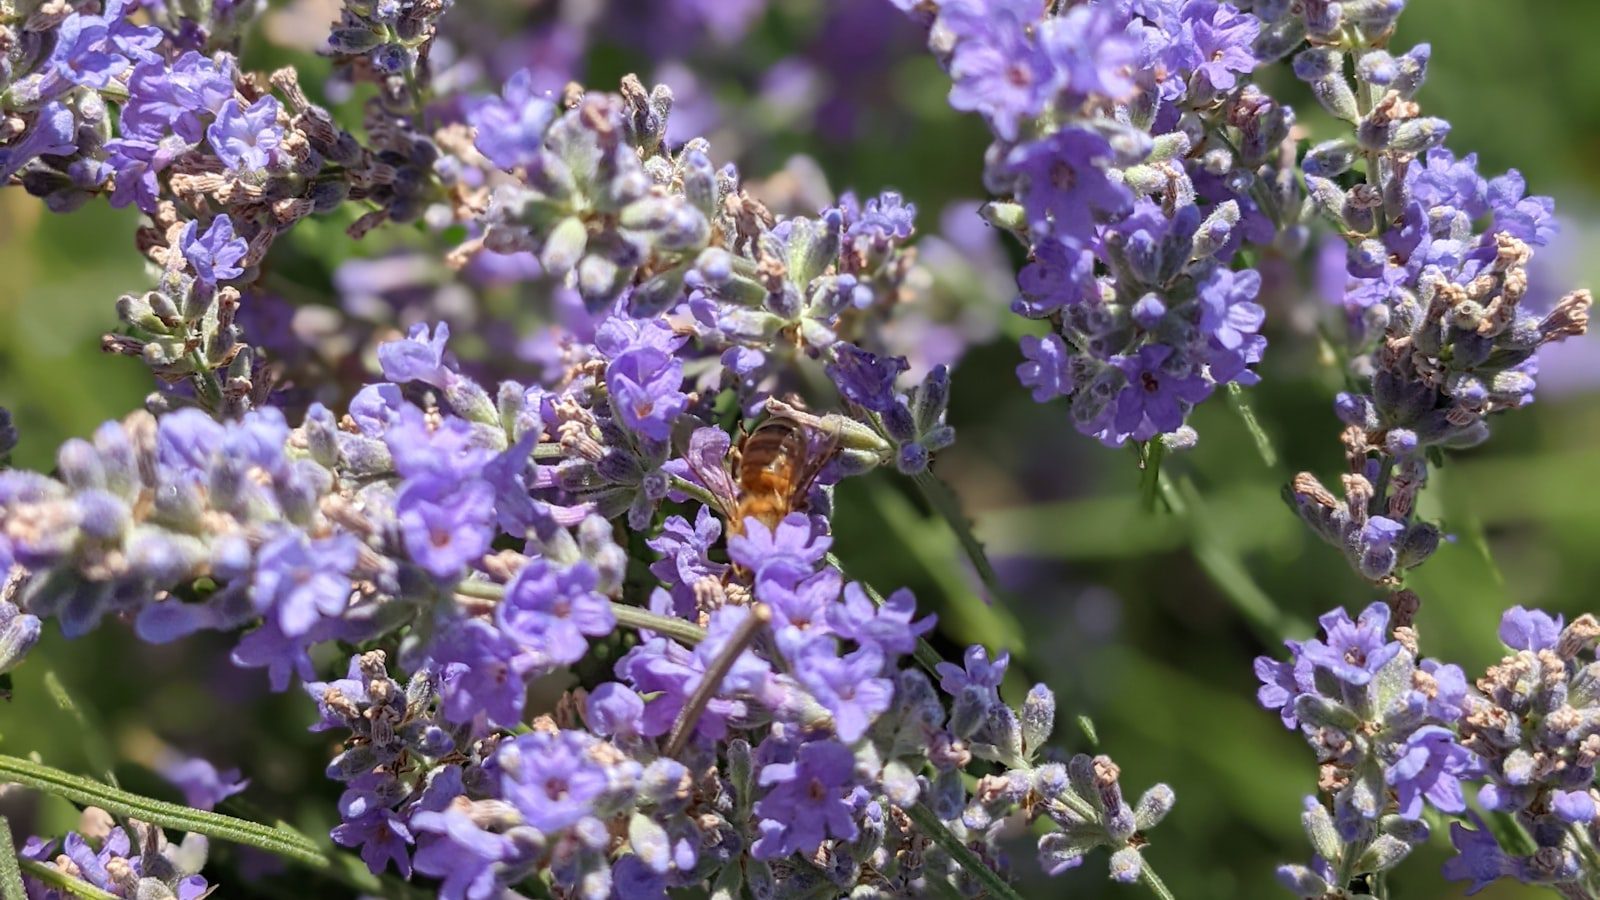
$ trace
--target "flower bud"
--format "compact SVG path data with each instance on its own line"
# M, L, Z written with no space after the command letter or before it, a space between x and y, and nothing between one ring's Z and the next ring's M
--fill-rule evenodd
M8 602L0 601L0 673L8 672L16 668L40 638L41 622L38 617L21 612L16 606Z
M1325 178L1333 178L1348 171L1359 158L1359 150L1353 142L1345 139L1325 141L1314 146L1307 153L1302 162L1302 171Z
M1318 47L1303 51L1294 58L1293 67L1296 76L1307 83L1318 102L1331 114L1340 119L1353 123L1361 118L1353 89L1343 75L1343 54L1336 50Z
M1240 211L1236 201L1229 200L1216 206L1195 232L1192 243L1192 256L1198 259L1213 255L1225 245L1240 220Z
M1125 884L1133 884L1139 880L1143 867L1143 856L1136 847L1124 847L1112 854L1110 862L1110 878L1114 881Z
M980 206L979 213L989 224L1001 229L1021 233L1027 230L1027 214L1022 205L1014 202L990 201Z
M1021 734L1024 751L1029 758L1036 756L1038 751L1048 740L1053 730L1056 707L1054 695L1045 684L1036 684L1029 692L1023 704L1021 718Z
M1294 703L1295 716L1302 721L1315 725L1345 731L1353 731L1361 727L1361 719L1355 712L1342 704L1321 695L1308 693L1299 695Z
M542 267L554 277L563 278L575 268L584 256L588 241L588 231L582 220L574 216L561 219L549 233L540 251L539 259Z
M1324 878L1305 866L1297 865L1283 865L1277 869L1276 874L1278 881L1291 892L1306 900L1328 896L1332 892L1329 884Z

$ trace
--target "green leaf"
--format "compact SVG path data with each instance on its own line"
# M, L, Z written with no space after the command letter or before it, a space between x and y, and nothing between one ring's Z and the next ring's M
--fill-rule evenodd
M25 888L22 883L20 869L9 822L4 816L0 816L0 900L26 900Z
M929 470L924 470L912 478L933 510L947 522L993 600L999 601L1004 595L999 583L998 577L973 529L972 523L961 511L959 501L947 485Z
M1257 450L1263 461L1270 468L1275 468L1278 463L1278 455L1271 439L1266 433L1244 395L1242 387L1236 383L1229 383L1226 388L1230 405L1239 416L1254 440Z
M32 878L58 889L71 896L91 900L121 900L117 896L101 889L87 882L70 876L53 866L33 860L20 860L20 865Z
M1099 740L1096 727L1092 719L1087 715L1080 715L1076 717L1077 724L1089 742L1090 748L1099 747Z
M246 820L199 810L121 790L90 779L14 756L0 754L0 780L13 782L61 797L81 806L95 806L114 814L129 816L160 826L243 844L319 869L329 869L331 862L310 838L286 828L274 828Z

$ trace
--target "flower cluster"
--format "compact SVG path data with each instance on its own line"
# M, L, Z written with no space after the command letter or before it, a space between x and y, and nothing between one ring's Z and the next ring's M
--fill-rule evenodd
M1256 17L1216 0L1162 0L1146 3L1088 2L1044 14L1045 3L951 0L938 5L929 40L954 80L950 104L983 115L996 139L987 156L986 184L1009 199L986 206L988 220L1014 233L1029 247L1029 262L1019 275L1014 312L1050 323L1047 333L1024 338L1018 376L1039 402L1066 396L1076 428L1109 444L1152 441L1193 443L1187 413L1222 385L1252 385L1264 347L1259 273L1230 265L1246 243L1295 247L1305 239L1298 225L1299 188L1282 164L1293 112L1269 99L1246 79L1258 63L1251 49L1261 27Z
M107 813L93 806L84 809L78 830L67 833L60 843L32 836L18 851L18 857L55 869L68 883L81 882L112 896L153 900L201 900L214 890L200 873L208 854L208 842L203 835L188 834L180 844L169 844L160 828L133 821L121 826ZM29 900L59 900L86 895L80 889L43 882L24 872L23 881Z
M1384 49L1403 3L1369 4L1258 4L1264 17L1274 20L1258 48L1271 56L1294 54L1293 68L1328 112L1353 127L1353 135L1312 146L1300 164L1311 205L1349 242L1344 295L1352 354L1348 372L1369 388L1340 394L1336 404L1349 471L1344 477L1342 501L1309 474L1297 476L1290 493L1303 518L1327 541L1343 549L1359 572L1373 581L1391 581L1429 556L1439 544L1439 530L1415 516L1417 494L1426 482L1429 452L1477 444L1488 436L1486 417L1533 401L1538 347L1585 332L1591 299L1587 291L1574 291L1543 312L1524 304L1530 258L1555 235L1554 204L1549 197L1527 196L1525 180L1514 170L1488 180L1479 174L1474 154L1459 158L1443 146L1449 123L1422 115L1414 96L1423 83L1430 52L1425 44L1397 56Z
M149 217L137 246L164 274L155 292L125 298L119 312L128 332L107 336L106 349L141 358L168 383L188 380L205 406L236 416L271 385L253 383L254 361L235 324L240 288L252 282L272 243L300 220L352 200L370 208L350 229L358 236L384 220L416 220L430 202L449 210L444 185L434 166L440 152L406 117L387 112L379 98L370 105L365 145L305 97L291 68L268 77L241 71L232 48L241 22L256 3L208 3L205 23L185 17L186 4L157 4L154 15L136 3L107 0L98 14L61 5L59 10L0 25L7 54L0 72L0 181L16 181L59 211L72 208L102 193L114 207L133 205Z
M1392 598L1400 620L1391 628L1391 605L1374 602L1354 621L1341 609L1322 616L1322 638L1289 643L1289 660L1257 659L1260 704L1279 713L1286 727L1299 729L1318 756L1321 798L1308 796L1303 821L1317 855L1311 866L1285 866L1278 872L1283 883L1304 898L1344 897L1351 880L1378 876L1399 864L1430 832L1422 817L1425 807L1477 824L1476 831L1454 821L1450 833L1461 855L1445 865L1446 877L1473 881L1473 891L1501 877L1513 877L1532 884L1566 885L1586 896L1600 873L1590 861L1597 820L1594 768L1600 739L1593 674L1579 657L1600 642L1600 626L1588 615L1566 627L1542 612L1516 607L1504 614L1500 638L1514 652L1470 688L1461 667L1418 657L1418 634L1409 622L1416 609L1415 597L1403 591ZM1465 784L1482 781L1477 804L1490 812L1511 814L1535 844L1530 854L1502 848L1467 803Z
M349 732L328 774L345 785L335 841L358 850L371 868L437 878L442 897L490 897L536 875L582 896L659 896L668 888L742 880L878 886L877 897L927 893L930 881L963 884L975 859L1002 870L1001 823L1020 813L1060 825L1039 847L1052 872L1075 866L1094 847L1110 848L1117 879L1142 877L1144 836L1173 803L1165 787L1130 807L1109 758L1048 762L1054 698L1041 686L1015 711L998 697L1007 661L972 647L963 667L939 667L943 698L910 657L932 666L910 592L880 598L830 560L829 484L883 465L918 474L955 436L944 420L951 379L942 365L911 385L881 336L902 299L915 209L891 192L860 203L850 195L814 217L777 217L743 190L732 166L713 167L707 141L665 142L671 92L626 79L621 94L540 95L525 74L463 107L476 140L453 151L474 216L456 262L527 253L581 297L591 331L563 336L549 378L486 387L456 364L447 325L420 325L375 353L385 380L364 386L340 415L314 402L297 428L274 406L184 404L134 415L60 447L56 476L0 471L0 550L25 573L17 601L74 637L117 615L154 643L205 630L241 632L233 662L266 670L278 690L301 681L322 712L316 728ZM211 296L210 309L239 299L227 285L249 251L226 217L171 228L163 293L123 301L151 331L174 317L162 301ZM616 680L588 678L552 706L533 707L529 689L586 663L604 643ZM318 681L311 649L335 641L362 648L342 680ZM732 466L727 422L751 428L750 454L773 434L769 467ZM796 392L810 383L838 391L821 415L800 406ZM641 586L625 549L640 541L659 555ZM972 790L962 773L977 758L1000 767Z
M1600 754L1600 669L1594 658L1600 625L1591 614L1566 623L1541 611L1515 607L1505 613L1498 635L1510 654L1488 669L1468 701L1460 727L1461 743L1479 756L1485 781L1476 798L1487 812L1511 817L1531 839L1526 846L1503 846L1479 820L1475 829L1452 823L1450 835L1460 854L1446 866L1448 877L1472 881L1472 891L1503 877L1575 893L1593 893L1600 884L1600 871L1594 863L1594 848L1600 844L1600 794L1595 787L1595 770Z

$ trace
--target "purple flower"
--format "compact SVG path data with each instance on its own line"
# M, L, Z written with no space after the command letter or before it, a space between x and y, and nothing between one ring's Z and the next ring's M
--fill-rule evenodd
M158 61L144 63L135 68L129 80L128 99L123 105L119 121L123 136L159 142L174 134L188 145L198 144L204 136L205 128L203 117L217 113L227 102L235 97L234 83L236 73L232 59L225 56L215 61L195 51L188 51L169 67Z
M1474 894L1498 879L1513 874L1515 867L1513 860L1503 852L1495 838L1477 815L1473 814L1473 819L1478 828L1472 831L1457 821L1450 825L1450 837L1458 855L1445 862L1442 872L1446 879L1472 882L1466 894Z
M241 779L239 769L233 769L220 773L213 764L200 757L184 757L174 753L162 758L159 768L161 775L182 791L189 806L202 810L212 810L223 800L246 789L250 783L250 779Z
M1597 811L1596 803L1589 790L1580 789L1569 791L1556 790L1551 792L1551 807L1553 812L1564 821L1575 824L1588 824L1595 819Z
M1489 181L1487 192L1489 205L1493 213L1495 231L1509 234L1535 247L1545 247L1556 236L1558 226L1554 213L1554 201L1548 196L1525 196L1526 182L1517 170L1513 169Z
M406 483L397 493L395 512L402 540L409 557L431 575L442 580L460 578L464 567L470 566L489 550L493 534L491 523L496 499L493 488L483 479L475 479L458 485L437 478L426 477Z
M138 138L126 138L114 139L105 143L108 154L107 164L111 167L115 183L109 202L113 207L122 208L133 202L141 211L152 215L157 212L160 195L160 186L157 176L177 157L188 150L189 146L176 136L170 136L157 142Z
M1034 232L1085 241L1093 236L1097 215L1117 215L1131 208L1132 196L1127 187L1110 180L1103 167L1113 156L1109 141L1097 133L1082 128L1064 128L1045 137L1019 145L1005 158L1004 170L1021 180L1017 193Z
M634 432L655 441L667 441L670 437L673 423L688 405L688 398L680 389L683 378L682 362L664 350L648 347L639 347L625 352L612 361L606 368L606 385L610 392L613 405L624 425Z
M836 633L863 646L877 646L886 656L895 657L911 653L915 650L917 638L931 630L937 621L932 614L914 622L916 602L911 590L902 588L889 595L880 606L872 601L859 583L852 582L844 588L843 601L827 608L827 622Z
M850 797L856 784L854 756L846 746L834 740L820 740L801 745L793 762L771 762L760 769L759 784L770 789L755 806L761 834L750 850L757 859L777 859L797 853L813 854L828 837L846 841L854 840L858 833Z
M1230 4L1209 0L1187 0L1181 12L1184 22L1191 30L1200 63L1195 71L1217 92L1230 92L1237 85L1237 74L1248 74L1256 68L1257 60L1253 45L1260 31L1260 22L1255 16L1241 12Z
M598 734L609 737L631 737L640 734L645 704L636 692L626 686L616 682L604 682L588 694L585 709L585 720L591 730Z
M346 609L352 589L349 572L355 567L358 555L358 541L347 533L311 541L301 532L289 532L272 539L259 552L250 588L250 598L255 609L265 615L270 614L285 637L292 638L307 634L321 618L337 616Z
M1054 77L1050 60L1030 36L1030 30L1040 22L1042 7L1031 0L957 0L942 5L941 20L957 40L948 69L954 82L948 102L957 110L980 112L1002 139L1015 140L1020 120L1038 115L1048 99Z
M1032 318L1044 318L1062 308L1098 298L1098 291L1094 275L1095 255L1075 242L1048 238L1038 241L1033 248L1033 259L1018 273L1017 284L1021 294L1012 303L1013 312Z
M446 361L446 347L450 334L448 323L440 322L431 331L426 323L413 324L405 339L383 342L378 349L379 365L386 379L395 383L421 382L443 390L451 373Z
M576 731L542 732L523 734L500 747L496 760L502 797L514 806L530 826L550 837L595 814L596 805L605 794L610 782L607 771L589 752L596 739L585 733Z
M244 270L238 264L248 253L248 244L236 235L230 217L223 214L216 217L203 235L199 234L199 222L192 220L186 224L181 236L179 244L184 257L196 274L198 282L205 287L212 288L220 283L239 277Z
M728 553L733 562L755 573L759 579L764 570L780 567L794 571L809 572L822 560L831 544L831 539L814 528L812 520L804 514L796 512L788 515L771 531L758 520L751 518L746 520L744 533L729 536Z
M581 660L588 650L587 637L607 636L615 627L615 619L607 599L595 591L597 576L592 566L580 560L569 568L561 568L536 557L519 570L507 586L505 597L495 610L496 622L504 633L538 654L544 666L567 665Z
M841 740L851 744L860 739L876 718L889 708L893 699L893 683L882 675L885 656L876 645L869 644L839 658L832 639L824 637L809 642L794 661L795 676L811 695L832 715L836 732Z
M662 559L651 564L651 571L664 583L684 586L690 588L704 577L719 578L729 569L726 564L713 561L709 555L722 531L721 521L706 508L701 506L693 526L681 516L670 516L663 522L660 533L646 542L649 548L662 555ZM726 437L726 432L716 431Z
M1499 635L1502 643L1513 650L1525 650L1536 651L1552 649L1556 646L1565 620L1560 616L1552 617L1540 610L1529 610L1519 605L1511 608L1503 614Z
M276 123L282 108L276 98L269 95L262 97L246 108L236 99L231 99L221 107L214 122L207 129L207 138L216 157L232 172L255 172L277 163L279 147L284 137L283 129Z
M537 159L542 148L545 134L557 112L554 100L535 91L535 73L524 68L510 77L502 89L501 96L483 98L470 105L467 112L468 123L475 129L475 139L478 149L494 163L504 169L530 165Z
M1473 219L1481 218L1488 212L1487 183L1477 172L1477 154L1469 154L1458 160L1450 150L1441 147L1430 150L1407 170L1406 184L1412 199L1428 209L1445 205L1460 210Z
M1460 813L1466 809L1461 783L1461 777L1477 774L1476 755L1455 742L1453 734L1445 728L1431 725L1416 729L1399 748L1399 756L1385 768L1385 782L1395 789L1399 816L1413 821L1421 817L1425 800L1443 812Z
M514 854L511 840L503 835L487 831L476 824L467 812L452 806L412 812L408 824L417 839L418 849L413 860L416 871L442 880L439 890L440 900L491 900L502 895L502 887L498 882L496 865Z
M1357 621L1352 621L1345 610L1341 609L1324 614L1319 620L1324 634L1324 640L1311 639L1302 646L1303 658L1326 670L1345 683L1359 687L1368 684L1380 668L1401 652L1400 642L1387 640L1390 609L1384 602L1375 602L1363 611Z
M1378 579L1386 576L1392 572L1399 559L1398 544L1405 532L1404 524L1383 516L1372 516L1362 527L1357 540L1358 563L1362 574L1369 578Z
M1021 337L1020 343L1023 354L1027 361L1016 367L1017 376L1024 387L1031 388L1031 395L1034 401L1044 403L1056 397L1071 395L1075 388L1070 367L1070 359L1066 345L1060 336L1052 332L1042 338L1029 335Z
M267 668L271 687L276 691L286 690L292 675L303 681L310 681L316 673L308 652L310 644L339 637L338 619L321 619L307 633L297 636L285 635L273 619L267 619L259 626L242 637L230 656L234 663L243 668Z
M1433 679L1433 689L1425 696L1426 713L1432 718L1445 723L1456 723L1465 713L1465 703L1468 692L1468 684L1463 670L1455 664L1442 664L1435 660L1425 658L1418 667Z
M860 349L852 344L840 342L833 346L834 360L825 367L827 373L846 399L866 409L878 412L888 412L894 405L895 399L894 388L897 377L909 367L905 358L881 356Z
M446 627L437 637L428 651L440 678L441 713L450 722L465 724L482 714L496 727L513 728L519 723L525 699L527 678L537 670L541 662L540 655L526 650L516 641L481 619L464 619Z
M130 67L130 61L110 39L110 27L103 17L75 13L66 17L55 31L55 43L45 69L58 87L47 89L48 96L55 96L67 89L67 85L77 85L98 90L107 87L111 81Z
M1213 269L1198 285L1201 314L1200 329L1211 336L1215 349L1210 360L1212 378L1220 384L1235 380L1252 385L1256 379L1244 367L1259 361L1267 340L1258 333L1265 319L1265 309L1255 301L1261 285L1260 274L1254 270L1237 271L1219 267Z
M359 847L362 860L374 874L381 873L391 861L402 877L410 878L412 866L409 850L413 835L405 820L391 808L392 800L385 795L384 786L393 783L391 775L374 773L357 778L342 794L338 802L341 824L332 829L331 836L335 842L344 847Z
M50 102L40 109L32 126L19 138L14 138L9 146L0 149L0 183L6 182L31 161L41 155L69 155L77 151L77 121L71 109L58 102Z
M771 606L776 616L780 643L793 641L797 651L815 627L820 628L825 616L837 607L843 575L830 567L805 578L806 570L797 567L779 566L766 569L756 581L756 596Z
M937 664L936 671L940 678L940 686L947 694L954 696L968 690L982 693L989 698L990 705L998 702L998 688L1009 665L1009 652L1002 652L991 662L986 648L980 645L972 645L965 652L962 667L945 661Z
M396 415L388 424L383 436L392 457L395 470L409 481L432 477L448 482L480 477L484 466L495 456L494 450L486 444L486 437L465 420L453 416L447 417L436 427L432 427L420 409L408 404L399 407ZM382 414L374 411L373 419Z
M1313 677L1313 665L1302 655L1302 644L1295 641L1286 641L1292 659L1288 662L1279 661L1266 656L1257 657L1254 663L1255 674L1262 684L1257 693L1258 702L1265 708L1278 711L1285 727L1292 729L1298 727L1298 720L1295 714L1295 699L1301 695L1315 692Z
M916 205L906 202L898 192L886 191L876 197L868 200L860 207L854 193L847 192L840 197L839 206L844 215L844 236L856 245L871 248L886 248L896 242L909 238L913 231L916 212Z
M1126 377L1127 382L1116 398L1114 428L1128 439L1142 441L1177 430L1182 425L1188 409L1208 397L1212 388L1202 376L1173 361L1173 348L1162 343L1142 346L1135 355L1115 357L1113 361Z
M1135 88L1131 75L1137 61L1138 48L1118 23L1118 17L1103 5L1080 5L1070 9L1063 15L1047 19L1040 27L1040 41L1054 69L1054 88L1068 95L1067 106L1078 106L1084 98L1094 96L1118 100L1127 98Z

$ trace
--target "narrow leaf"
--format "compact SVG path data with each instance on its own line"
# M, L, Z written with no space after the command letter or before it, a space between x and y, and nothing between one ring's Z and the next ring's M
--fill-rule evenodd
M1270 468L1275 468L1278 463L1278 455L1270 437L1265 431L1245 397L1242 387L1236 383L1228 383L1227 388L1228 398L1231 406L1239 416L1254 440L1257 450L1263 461Z
M60 890L68 895L86 900L121 900L117 896L101 889L85 881L72 877L52 866L32 860L20 860L20 866L30 877Z
M1000 600L1003 596L998 577L974 531L971 522L962 513L957 499L945 483L927 469L913 477L915 482L930 505L947 523L969 558L992 600Z
M4 816L0 816L0 900L27 900L9 821Z

